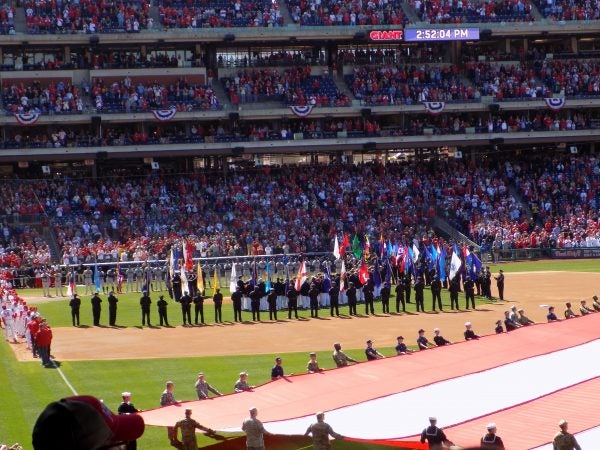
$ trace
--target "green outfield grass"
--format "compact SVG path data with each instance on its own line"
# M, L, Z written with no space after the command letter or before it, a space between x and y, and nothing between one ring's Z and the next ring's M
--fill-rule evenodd
M92 354L89 361L63 362L60 367L79 393L96 395L115 411L120 401L119 393L126 390L133 391L133 400L138 408L147 409L156 407L166 379L174 380L177 400L193 400L195 395L193 386L197 372L204 371L209 382L224 393L230 393L239 372L246 369L250 374L250 383L257 385L268 381L274 355L106 361L95 361ZM7 343L0 346L0 382L5 388L0 400L0 442L19 442L31 449L30 438L31 430L38 415L47 403L72 394L55 369L42 369L39 362L17 362ZM502 267L506 273L543 270L599 272L600 268L598 261L541 261L495 265L490 265L494 273ZM54 327L71 326L68 299L56 299L39 305L39 310ZM139 294L119 295L118 325L140 326ZM140 449L169 449L164 428L148 427L140 442ZM309 351L315 349L307 349L307 352L283 354L285 371L289 373L304 373ZM82 296L82 324L91 324L90 296ZM382 447L357 443L335 442L334 449L373 449ZM181 313L177 303L171 302L169 308L169 318L172 325L181 325ZM331 368L330 349L321 349L318 353L322 367ZM209 323L213 322L212 300L205 300L205 318ZM157 324L158 316L156 309L157 293L152 293L152 321ZM223 320L233 320L231 305L223 305ZM106 324L108 320L108 305L104 300L101 323ZM362 360L363 349L349 349L349 354ZM430 292L425 290L425 306L428 311L431 306ZM214 440L201 437L201 447L215 444ZM378 348L385 356L394 354L393 348ZM40 296L41 290L27 290L21 294ZM442 292L444 307L450 306L447 292ZM391 310L395 310L395 297L390 300ZM459 296L461 308L464 304L464 294ZM376 302L376 312L381 312L381 304ZM414 303L407 305L409 311L414 311ZM364 312L363 305L358 305L358 313ZM347 307L342 307L340 312L347 313ZM301 311L302 316L309 315L307 311ZM244 313L244 319L249 319L249 313ZM321 314L329 314L324 309ZM477 303L483 303L479 297Z

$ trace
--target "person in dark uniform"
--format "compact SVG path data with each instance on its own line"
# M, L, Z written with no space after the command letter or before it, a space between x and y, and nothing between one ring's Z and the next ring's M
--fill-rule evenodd
M382 309L383 313L388 314L389 314L389 302L390 298L391 288L390 282L386 281L385 281L382 286L380 293L382 304Z
M476 295L481 297L482 293L482 287L484 275L483 268L477 272L474 282L476 289Z
M460 288L459 276L457 275L452 279L450 280L449 287L450 296L451 304L451 308L453 311L456 307L457 311L459 308L458 299L458 295Z
M424 329L420 329L419 328L418 333L417 343L419 350L425 350L433 346L425 336L425 331Z
M330 290L329 288L330 304L330 314L333 318L335 310L335 316L339 317L339 295L340 291L336 281L332 281Z
M109 325L112 326L116 326L117 308L118 298L114 295L114 291L111 291L109 297L108 295L107 301L109 305Z
M275 364L272 368L271 373L271 378L272 380L276 380L284 377L284 370L282 366L282 358L280 357L276 357L275 360Z
M437 419L434 417L429 417L430 425L422 431L420 442L423 443L428 442L430 450L442 450L444 445L448 447L455 444L449 441L442 429L437 427Z
M191 320L191 306L192 300L187 291L185 291L179 300L181 306L183 319L183 326L192 325Z
M433 340L435 344L439 347L442 346L449 345L452 343L451 342L445 339L440 333L440 329L438 328L434 328L434 336Z
M550 306L548 309L547 320L549 322L560 321L560 320L555 313L555 308L554 306Z
M182 297L182 283L181 279L180 274L176 272L173 276L171 283L174 299L179 302Z
M78 294L74 294L72 299L70 300L69 305L71 309L71 313L73 326L77 326L77 328L80 324L80 313L81 299L76 295Z
M298 309L297 305L298 297L298 293L295 289L291 282L287 293L288 303L288 319L292 319L292 311L294 312L296 320L298 318Z
M504 330L502 326L502 320L497 320L496 322L495 333L497 334L501 334L505 331Z
M373 279L369 278L363 287L363 292L365 300L365 315L369 315L369 309L372 316L375 314L374 309L374 286Z
M466 329L464 333L465 340L474 340L479 338L480 337L474 333L476 332L473 331L471 322L466 322L465 325Z
M422 275L419 275L414 285L415 295L416 310L417 312L421 311L424 312L424 289L425 285L424 280Z
M118 415L130 414L134 414L139 411L131 402L131 392L122 392L122 402L118 408ZM125 445L125 450L137 450L137 441L128 441Z
M356 306L357 304L357 291L353 282L350 282L347 290L346 293L348 301L349 311L349 315L354 316L358 315L357 314Z
M252 319L254 321L260 321L260 300L263 295L263 293L257 284L254 289L250 294L251 303Z
M168 319L167 314L167 308L168 304L163 295L160 295L157 304L158 309L159 319L160 326L164 326L169 327Z
M93 321L93 325L95 326L99 326L100 324L101 306L102 301L98 293L96 293L92 296L91 301L92 307Z
M365 350L365 354L368 361L370 361L384 358L384 356L375 349L372 344L372 340L367 340L366 342L367 346Z
M234 322L242 322L242 317L241 313L242 307L242 289L238 284L235 291L231 294L231 298L233 306L234 316Z
M216 289L213 298L214 305L215 323L222 323L222 310L223 296L219 289Z
M436 312L436 299L437 301L437 305L440 311L443 310L441 298L442 283L437 275L434 275L430 286L431 290L432 298L432 310Z
M301 304L300 306L302 310L307 309L307 305L306 304L307 300L309 301L310 284L307 278L301 285L300 288L300 298Z
M311 317L318 318L318 314L319 306L318 300L320 292L320 290L316 284L317 283L312 283L309 290L308 295L310 302L310 311Z
M148 326L151 327L150 316L150 311L151 299L147 291L143 291L143 295L140 299L140 304L142 315L142 326L146 325L146 320Z
M406 303L411 303L411 285L412 281L411 274L407 271L404 275L404 281L405 299Z
M204 318L204 313L203 309L204 301L204 297L201 292L197 291L192 298L190 298L189 308L191 312L191 301L194 305L195 315L194 325L199 325L198 318L200 315L200 323L203 324L205 323ZM191 326L191 317L188 317L188 321ZM189 297L189 293L188 295L187 292L184 292L184 296ZM183 305L183 300L182 302Z
M483 450L504 450L505 448L502 439L496 435L497 427L496 429L496 424L492 422L487 425L487 433L481 438L480 449Z
M269 309L269 320L272 320L277 321L277 294L275 288L271 288L267 296L267 301Z
M465 279L463 286L464 286L465 296L465 302L466 300L465 308L469 310L469 300L470 300L472 308L475 309L474 283L469 275Z
M503 271L501 268L499 271L499 275L495 278L499 295L499 300L504 300L504 276Z
M404 281L404 277L400 276L399 278L398 276L398 283L395 288L396 300L396 313L400 313L400 303L402 304L402 308L403 312L406 312L406 306L404 297L405 291Z
M492 299L491 290L491 282L492 284L491 277L490 267L486 267L484 274L484 294L486 298L491 299Z

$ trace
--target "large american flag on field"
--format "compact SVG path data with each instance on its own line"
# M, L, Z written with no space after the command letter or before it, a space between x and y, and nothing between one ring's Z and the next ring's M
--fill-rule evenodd
M397 447L420 448L417 442L429 416L436 416L449 439L462 447L477 446L488 422L495 422L508 450L551 450L551 440L558 430L558 422L565 417L569 422L569 431L575 434L584 448L595 449L600 439L600 358L590 357L600 352L600 340L596 331L600 326L600 313L571 320L530 326L510 332L401 356L387 358L314 374L291 376L267 383L248 392L216 398L210 402L194 401L185 404L198 417L202 417L204 425L220 431L238 431L250 404L258 408L265 427L269 432L281 435L301 435L314 420L314 411L326 411L326 420L336 432L349 438ZM142 413L147 425L169 426L181 416L181 407L171 406Z

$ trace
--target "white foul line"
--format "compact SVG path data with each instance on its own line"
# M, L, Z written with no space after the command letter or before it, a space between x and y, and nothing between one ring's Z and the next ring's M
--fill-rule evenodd
M54 359L50 359L54 367L58 372L62 379L63 379L67 386L72 392L75 396L79 395L78 393L70 382L67 378L64 373L56 363Z

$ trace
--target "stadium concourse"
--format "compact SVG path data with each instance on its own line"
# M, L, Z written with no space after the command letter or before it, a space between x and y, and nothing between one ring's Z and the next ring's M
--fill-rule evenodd
M182 406L192 409L196 417L202 417L204 425L220 431L238 431L249 404L256 406L267 429L275 434L292 435L301 434L312 421L315 409L327 411L327 420L336 431L350 438L387 442L416 440L422 429L424 417L435 415L451 440L465 447L478 444L486 423L494 422L498 425L507 448L524 449L545 448L555 432L560 419L568 417L571 424L570 430L590 442L596 442L600 435L600 362L588 356L600 350L597 329L600 324L600 315L591 315L572 320L543 324L518 330L507 334L493 335L407 356L377 360L317 374L291 376L258 387L249 392L216 398L210 402L194 401L140 413L148 425L170 426L180 416Z

